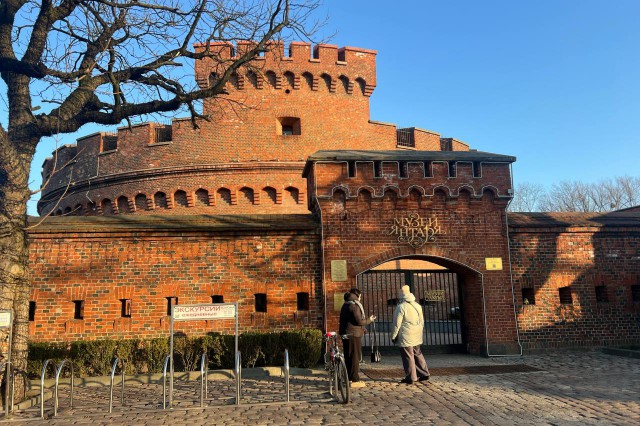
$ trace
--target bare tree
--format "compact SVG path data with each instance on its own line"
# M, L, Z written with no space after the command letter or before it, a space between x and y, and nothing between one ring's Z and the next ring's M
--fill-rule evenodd
M515 185L514 196L509 206L509 210L513 212L530 212L539 210L539 204L542 202L546 192L543 186L539 184L527 182Z
M234 72L274 45L271 40L292 37L308 39L315 30L312 15L316 1L253 0L0 0L0 76L4 85L2 95L8 117L0 123L0 309L11 309L15 312L14 341L14 364L21 369L26 369L28 329L28 305L30 289L26 232L26 204L31 194L28 187L29 168L37 145L43 137L76 131L86 123L115 124L146 114L174 111L186 105L195 125L201 116L196 104L199 100L224 94L224 86ZM189 71L185 72L183 66L208 57L219 65L220 72L207 88L198 88ZM251 39L254 44L234 58L224 60L209 43ZM196 50L193 43L204 43Z
M538 184L524 183L517 186L510 207L510 211L576 212L606 212L640 205L640 177L623 176L592 183L586 183L578 181L565 181L555 184L548 190Z

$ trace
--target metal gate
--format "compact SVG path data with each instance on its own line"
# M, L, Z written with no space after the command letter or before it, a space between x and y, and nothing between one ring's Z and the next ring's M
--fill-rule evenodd
M388 270L384 271L368 271L358 276L357 287L362 293L362 301L366 314L377 316L375 333L380 347L393 346L390 336L393 326L393 311L398 302L398 295L403 285L408 285L415 296L417 301L422 307L425 320L425 329L424 344L429 352L460 352L465 350L465 344L461 328L462 308L461 291L456 273L430 270ZM362 346L369 345L374 336L369 332L366 336Z

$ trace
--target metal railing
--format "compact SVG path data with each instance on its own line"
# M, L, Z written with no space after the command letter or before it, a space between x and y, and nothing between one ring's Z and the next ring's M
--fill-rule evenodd
M235 364L236 386L236 405L240 405L241 393L241 378L242 374L241 357L241 352L237 350L236 355Z
M165 359L163 367L163 403L162 408L165 409L167 408L167 373L169 364L171 359L171 355L168 355Z
M204 400L208 395L208 356L206 352L202 354L201 361L200 370L201 374L200 393L200 407L204 407Z
M121 367L121 406L125 406L124 405L125 377L126 363L122 360L116 357L113 363L110 375L110 390L109 409L109 413L112 413L113 405L113 395L114 381L115 373L119 363Z
M74 370L73 365L69 359L63 359L57 369L55 378L54 399L54 417L57 416L59 404L58 394L59 382L59 377L65 366L69 366L71 373L71 380L70 384L71 388L70 393L70 408L73 409L73 402L74 380Z

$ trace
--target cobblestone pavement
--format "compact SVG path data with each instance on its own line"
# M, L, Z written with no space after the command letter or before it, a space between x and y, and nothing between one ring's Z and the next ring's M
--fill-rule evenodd
M107 414L108 388L78 388L73 411L68 408L67 391L61 389L60 412L58 417L48 420L47 424L66 424L197 425L201 424L234 425L335 425L339 424L368 425L396 424L577 425L613 424L626 425L640 425L640 360L594 352L562 352L513 358L484 358L448 355L428 356L427 361L435 372L428 384L406 385L397 383L400 377L366 380L367 388L352 390L353 402L347 405L337 404L329 398L325 375L293 376L291 382L291 403L284 403L284 382L281 377L244 380L242 405L234 405L235 389L233 379L210 381L208 407L199 408L199 382L177 383L175 396L176 408L170 411L161 411L162 387L155 385L127 385L125 398L127 407L121 408L116 394L113 414ZM435 376L437 367L478 365L504 365L525 364L541 371L522 373ZM14 422L38 424L39 409L32 408L16 414ZM396 369L401 365L399 357L386 355L382 364L366 365L363 369Z

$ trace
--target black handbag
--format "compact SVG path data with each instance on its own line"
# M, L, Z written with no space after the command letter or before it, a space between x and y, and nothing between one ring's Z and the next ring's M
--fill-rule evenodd
M373 336L371 350L371 362L373 363L377 363L381 362L381 355L377 346L377 334L375 330L375 322L373 322L372 325L372 332Z

